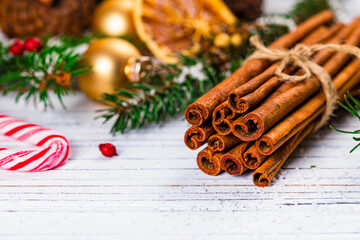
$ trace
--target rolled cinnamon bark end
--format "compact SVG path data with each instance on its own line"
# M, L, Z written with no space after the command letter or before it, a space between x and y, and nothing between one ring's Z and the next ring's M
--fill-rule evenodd
M197 157L197 164L200 169L201 170L205 173L209 175L213 176L217 175L222 172L221 166L220 163L220 158L222 157L224 153L216 153L212 152L209 148L206 148L199 152L199 153Z
M239 138L244 141L253 141L259 138L262 134L279 121L300 104L302 103L316 92L320 87L320 83L315 77L311 77L300 83L288 90L268 101L264 103L256 109L251 112L243 117L242 120L237 120L232 124L232 128L233 134ZM294 75L297 75L301 72L299 71Z
M273 91L282 84L280 83L282 82L273 80L273 81L270 80L262 85L258 89L251 93L242 97L237 96L234 92L229 95L229 102L233 111L235 111L240 114L248 111L256 106L260 103Z
M243 155L243 162L246 167L250 169L254 169L258 168L261 164L267 157L267 156L260 153L256 147L256 146L254 143Z
M242 141L241 140L231 134L224 136L217 133L217 134L212 135L208 140L208 148L212 151L222 151L238 144Z
M234 148L230 151L228 153L224 154L220 160L221 166L221 168L229 174L232 175L240 175L247 170L249 169L243 165L243 154L252 144L252 142L244 142Z
M279 78L275 76L270 79L253 92L249 94L238 99L237 103L236 104L238 108L240 113L244 113L252 109L262 102L279 87L282 83L279 79ZM294 68L290 66L286 72L290 74Z
M232 111L232 110L229 106L227 101L225 101L216 108L215 109L213 113L212 120L212 124L214 128L219 134L223 135L227 135L231 133L231 123L234 122L230 119L233 119L237 117L239 117L239 115Z
M251 93L254 91L261 85L265 82L269 80L274 74L279 65L279 63L274 63L276 64L273 64L262 73L255 77L250 80L246 83L233 90L229 93L228 102L229 106L231 110L237 113L241 113L243 112L238 102L239 98Z
M232 133L237 137L243 141L253 141L259 138L264 131L264 129L263 120L258 116L254 114L248 114L244 117L236 120L232 123L231 128Z
M264 188L265 187L269 186L271 182L272 178L271 180L265 173L259 172L254 172L253 177L253 181L256 186Z
M225 101L217 107L214 110L212 118L213 124L220 124L226 119L232 119L236 117L236 113L232 111L232 110L229 106L227 101Z
M187 107L184 113L185 118L188 122L189 123L194 126L198 126L202 125L209 116L210 114L208 109L204 106L195 102Z
M215 130L215 131L221 135L226 135L231 134L231 128L232 124L234 121L232 120L224 119L221 123L217 124L213 124L213 126Z
M239 110L239 112L243 113L247 111L253 106L254 106L253 102L251 100L253 99L248 100L248 99L245 98L247 97L244 97L238 100L236 105Z
M256 146L261 154L265 155L269 155L275 151L274 144L271 138L267 136L263 136L256 141Z
M301 131L296 134L288 141L271 155L263 163L260 167L256 169L253 175L253 181L256 186L261 187L265 187L269 186L274 177L291 154L306 136L314 129L315 125L315 121L307 126Z
M238 158L233 155L229 154L225 154L221 159L221 168L229 174L232 175L241 175L244 171L248 170L247 169L241 162Z
M207 140L211 135L215 133L215 131L211 125L212 124L207 124L207 125L199 127L194 126L189 128L186 132L184 136L184 140L185 144L189 149L194 150L198 149L200 147L204 144L205 144Z
M318 98L324 94L322 93L310 100L296 111L291 114L284 119L280 123L263 135L257 140L255 144L257 148L260 153L266 155L270 155L274 152L300 131L301 131L313 121L317 117L325 110L325 106L320 107L322 103L317 103ZM309 104L314 109L308 109ZM309 114L307 117L304 112ZM324 99L322 102L325 103Z

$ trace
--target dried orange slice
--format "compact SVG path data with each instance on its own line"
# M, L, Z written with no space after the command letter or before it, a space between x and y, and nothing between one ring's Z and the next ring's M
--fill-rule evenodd
M178 59L174 56L176 52L185 53L187 50L194 49L198 46L201 39L209 37L213 34L217 34L223 32L224 26L230 26L238 21L222 0L135 0L134 14L133 14L136 31L140 39L145 42L150 51L159 59L166 63L176 63Z

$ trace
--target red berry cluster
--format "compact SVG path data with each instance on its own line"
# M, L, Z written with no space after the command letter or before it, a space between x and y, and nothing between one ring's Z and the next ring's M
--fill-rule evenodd
M20 56L25 52L23 51L33 52L37 52L41 50L42 46L42 44L41 40L35 37L30 37L24 42L20 40L16 40L9 48L9 52L14 56Z

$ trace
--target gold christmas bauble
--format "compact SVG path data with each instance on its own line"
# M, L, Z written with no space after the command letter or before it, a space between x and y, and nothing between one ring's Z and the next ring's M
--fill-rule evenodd
M115 37L127 35L132 35L136 36L135 26L134 28L132 13L134 5L134 0L108 0L103 2L96 8L93 19L92 29L95 33L100 34L107 35L105 36Z
M91 67L91 73L82 75L79 76L78 80L79 86L84 93L91 99L99 99L103 93L114 93L115 89L124 87L129 83L125 76L124 69L127 64L129 59L133 57L140 57L141 55L135 46L129 42L118 38L105 38L91 43L88 49L85 53L82 63Z

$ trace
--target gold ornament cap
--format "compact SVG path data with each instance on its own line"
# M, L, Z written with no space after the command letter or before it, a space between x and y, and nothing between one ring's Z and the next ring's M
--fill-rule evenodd
M131 57L128 61L124 69L124 72L127 78L130 82L139 82L145 79L147 75L147 73L154 69L154 68L160 64L159 60L153 57L146 56L142 56L140 57Z

